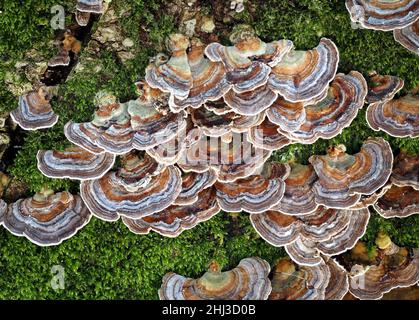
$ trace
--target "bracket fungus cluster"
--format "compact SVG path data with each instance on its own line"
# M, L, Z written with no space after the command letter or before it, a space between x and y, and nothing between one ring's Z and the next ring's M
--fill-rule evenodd
M346 7L350 14L351 20L355 23L359 23L363 28L384 31L393 31L394 38L406 48L414 53L419 54L419 30L418 26L419 20L419 3L415 0L379 0L375 1L365 0L346 0Z
M319 139L331 139L351 124L366 101L370 104L367 111L367 121L374 130L382 130L396 137L417 137L419 125L417 92L395 99L405 83L399 77L373 74L369 85L360 72L338 73L339 53L335 43L325 38L312 50L296 50L289 39L266 43L251 32L232 40L232 45L210 44L178 34L171 35L167 43L170 55L159 53L146 67L144 80L135 84L140 95L135 99L123 102L110 93L100 92L96 95L95 108L91 121L76 123L70 120L64 127L64 134L72 146L64 150L40 150L37 155L38 168L47 178L80 180L80 196L64 192L54 194L46 191L8 205L0 199L0 222L13 234L25 236L38 245L55 245L72 236L90 220L91 215L106 221L121 220L132 233L143 235L154 231L165 237L175 237L221 212L249 212L252 226L261 237L273 246L284 247L291 259L281 260L275 268L271 287L269 263L259 258L245 258L233 270L222 272L215 263L201 278L191 279L172 273L165 274L159 293L161 299L340 299L348 292L348 274L333 257L351 249L364 234L370 217L369 205L385 217L404 217L418 212L418 159L401 152L394 161L390 144L382 138L367 138L357 154L348 154L344 145L331 146L326 155L311 155L308 164L299 164L292 160L287 165L268 160L273 152L293 143L312 144ZM367 27L389 30L396 27L406 39L415 28L418 6L410 1L377 1L351 0L346 3L354 17ZM18 108L11 113L12 119L24 129L31 130L52 127L58 120L51 107L49 90L43 87L20 97ZM86 25L91 14L101 14L105 8L102 0L78 0L76 17L79 25ZM412 274L417 275L417 259L406 255L399 266L410 282ZM74 50L66 36L67 43L53 65L68 64L68 52ZM394 286L394 276L384 281L381 289ZM392 11L396 6L404 6L403 10ZM365 292L357 296L376 294ZM379 265L378 273L385 269Z
M221 272L220 267L215 263L211 264L208 272L198 279L187 278L174 273L168 273L163 278L161 287L158 292L161 300L266 300L271 292L272 288L268 276L270 272L270 266L265 260L255 257L242 259L237 267L228 271Z
M386 293L393 289L401 287L408 287L416 284L419 280L419 248L410 248L399 247L391 241L391 240L385 233L379 233L376 242L375 255L371 257L366 254L367 260L362 258L365 247L362 243L357 244L357 247L352 250L351 254L351 258L346 269L350 268L349 276L351 281L349 289L350 293L356 297L363 300L380 299Z
M320 206L315 212L301 216L294 216L286 215L276 211L269 211L259 214L251 214L250 218L253 226L260 236L272 245L285 248L290 257L298 264L311 266L321 263L322 259L321 255L330 256L337 255L353 247L358 240L365 233L366 227L370 217L368 209L353 210L333 209L328 209Z
M349 287L348 278L346 271L338 262L333 259L323 260L320 264L313 266L300 266L287 258L283 258L274 266L272 281L272 292L269 297L270 300L341 300L348 291Z
M317 174L319 180L314 183L313 189L317 203L332 208L347 208L352 206L361 200L361 195L370 195L386 184L391 173L393 162L393 156L391 148L388 142L381 138L369 138L362 146L360 152L354 155L347 154L344 146L340 145L329 148L327 155L316 156L311 156L309 160Z

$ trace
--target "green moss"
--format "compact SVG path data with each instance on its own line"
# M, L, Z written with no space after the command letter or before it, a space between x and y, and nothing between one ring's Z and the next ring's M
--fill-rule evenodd
M0 228L0 298L127 299L157 298L157 290L165 273L171 271L193 277L201 275L211 260L215 259L225 268L232 268L244 257L258 255L272 263L285 254L284 250L271 246L257 236L244 212L237 215L221 213L212 219L174 239L165 238L155 234L144 236L133 235L122 223L101 222L95 218L73 238L56 247L41 248ZM62 128L69 119L77 122L90 120L94 109L94 96L100 90L109 90L123 101L135 98L134 82L142 76L150 56L163 49L166 35L176 30L176 18L165 14L166 2L162 0L113 0L112 5L116 13L124 12L118 21L125 36L134 40L136 57L123 65L114 51L102 48L96 56L83 51L80 58L84 68L73 74L59 89L58 96L51 102L60 119L58 124L50 129L27 133L13 164L8 169L11 175L27 184L32 193L44 186L59 190L78 191L78 182L49 179L39 173L36 166L36 152L40 149L64 148L66 144ZM406 88L402 94L419 84L418 70L419 59L392 40L391 33L352 29L349 17L342 0L271 0L268 5L265 1L251 1L256 7L254 11L237 15L237 23L250 23L264 40L287 38L293 40L297 48L305 49L315 47L321 37L329 37L336 43L341 54L340 72L357 70L365 74L372 70L385 74L395 74L406 80ZM6 73L34 46L48 57L55 49L45 45L53 39L53 33L43 19L50 16L49 7L54 1L24 1L25 5L18 7L18 0L0 4L0 58L0 111L13 109L18 101L3 84ZM312 145L292 145L274 154L273 159L284 161L292 156L305 163L311 155L324 153L329 145L344 143L350 152L357 152L365 139L371 136L381 136L388 140L395 152L402 148L413 154L419 154L419 139L392 138L384 133L371 130L365 122L365 111L361 110L354 122L337 137L330 140L320 140ZM385 230L397 244L419 248L419 216L414 216L404 219L385 219L373 213L364 240L371 246L379 230ZM65 268L66 289L62 291L54 291L49 284L52 276L51 267L57 264ZM65 1L67 11L74 7L74 1ZM206 1L203 5L209 8L212 1Z

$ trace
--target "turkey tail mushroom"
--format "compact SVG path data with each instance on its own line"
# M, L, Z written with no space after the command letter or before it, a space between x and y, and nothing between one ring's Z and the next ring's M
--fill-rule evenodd
M268 277L270 270L269 263L260 258L254 257L242 259L237 267L229 271L221 272L220 268L216 263L212 263L208 272L198 279L187 278L174 273L167 273L163 278L161 287L158 292L160 300L266 300L271 292L272 288L271 283Z
M52 178L66 178L80 180L98 179L108 172L113 167L115 160L115 156L109 153L93 154L79 147L70 147L63 151L49 150L38 150L37 157L38 169L46 176Z
M360 152L354 155L347 154L344 146L340 145L329 148L327 155L316 156L312 156L308 159L313 166L319 179L315 183L313 187L316 203L332 208L348 208L354 205L360 201L362 195L370 195L386 184L391 172L393 161L393 156L391 148L388 142L381 138L369 138L362 146Z
M50 190L44 190L32 197L25 199L21 199L12 204L10 204L7 211L3 211L3 217L0 212L0 223L9 231L13 234L19 236L24 236L32 242L40 246L48 246L57 245L76 234L78 230L84 226L90 221L91 215L80 197L66 192L55 193Z
M53 127L58 122L58 116L54 112L50 104L51 95L48 91L49 89L45 87L41 87L36 91L32 91L19 97L19 103L17 108L10 113L11 119L24 130L35 130Z
M352 22L360 23L363 28L387 31L403 28L415 22L419 17L419 3L415 0L400 0L378 1L356 0L346 0L346 7L350 14Z
M397 29L393 31L394 37L394 39L404 47L417 55L419 55L419 19L414 23L401 29Z
M309 101L321 95L335 76L339 60L339 53L335 44L330 39L322 38L319 45L314 50L302 51L292 50L273 68L268 82L271 89L279 94L287 100L291 102L296 102Z
M196 198L196 201L187 205L173 205L161 211L137 220L124 217L122 219L123 223L134 233L139 234L148 234L151 230L168 237L176 237L186 230L192 229L194 227L199 223L210 219L220 211L215 192L212 188L207 188L199 193Z

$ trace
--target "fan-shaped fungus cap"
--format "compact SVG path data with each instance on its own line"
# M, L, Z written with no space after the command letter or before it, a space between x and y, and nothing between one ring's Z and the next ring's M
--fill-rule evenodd
M314 183L317 179L316 173L311 165L303 165L296 163L290 163L291 171L289 176L285 181L285 192L283 197L279 203L271 209L277 211L291 215L303 215L311 213L317 209L318 205L315 201L315 197L312 188Z
M298 102L294 103L286 101L284 98L280 97L267 109L266 114L269 120L273 123L279 126L282 131L290 132L298 130L304 122L306 118L306 113L303 102Z
M239 114L244 115L250 116L259 114L271 106L278 97L277 93L273 92L267 85L263 85L248 92L238 93L233 90L228 91L224 96L224 100L226 104L230 107L230 109Z
M95 126L91 122L83 123L76 123L69 121L64 127L64 133L67 139L72 143L84 149L89 152L97 154L105 152L103 148L98 146L96 142L97 138L103 130Z
M188 62L188 56L186 52L190 44L188 38L181 34L173 34L169 36L168 45L172 53L170 58L162 54L156 56L146 69L145 81L153 88L156 88L169 93L175 97L182 100L187 98L193 85L193 80L190 66Z
M56 56L55 56L48 61L48 66L50 67L67 66L69 65L71 60L70 58L69 51L64 48L61 48Z
M391 182L398 186L411 186L417 190L419 190L419 155L415 155L413 156L408 154L404 152L400 152L396 158L395 158L392 175L391 176Z
M136 100L128 102L128 110L131 120L131 128L135 131L133 141L133 147L138 150L145 150L160 144L165 143L173 139L179 135L185 134L187 123L185 119L186 115L184 111L178 113L166 112L159 112L152 103L143 103L139 100Z
M419 5L416 0L399 0L379 1L357 0L346 0L346 7L349 12L353 22L358 22L365 28L386 31L402 28L411 24L419 17Z
M407 49L416 54L417 55L419 55L419 19L414 23L401 29L394 30L394 39Z
M229 183L217 182L214 185L217 191L217 197L221 208L227 212L236 212L245 211L251 213L261 213L269 209L280 201L283 196L285 187L284 176L276 176L272 177L263 173L261 174L253 175L247 178L237 180ZM289 175L289 170L283 170L283 174Z
M250 218L252 224L257 232L269 243L275 246L283 246L291 243L300 238L305 240L309 240L315 242L321 242L329 239L346 227L352 214L351 210L346 210L328 209L320 206L315 212L302 216L292 216L283 214L276 211L269 211L259 214L251 214Z
M329 282L330 276L330 272L328 267L324 262L314 266L300 266L292 261L288 258L282 258L276 265L273 271L272 286L272 291L269 297L270 300L324 300L325 296L326 288Z
M198 196L203 190L208 188L212 186L216 182L217 178L217 174L215 170L210 168L209 170L202 173L191 172L183 174L182 179L182 190L177 198L174 203L176 205L189 205L194 203L198 200Z
M75 15L76 21L78 25L83 27L88 25L89 21L90 21L91 13L87 12L83 12L76 10Z
M270 270L270 266L265 260L255 257L242 259L237 267L229 271L221 272L219 267L215 264L210 265L210 270L201 277L197 279L186 278L174 273L169 273L164 276L162 281L162 285L158 292L161 300L266 300L271 292L272 288L268 277Z
M266 46L265 53L257 58L257 60L263 62L271 67L275 67L284 57L284 56L292 50L294 46L292 42L292 41L286 39L282 39L280 40L271 42L266 44Z
M419 190L416 190L412 187L407 186L401 187L396 186L392 185L390 189L386 191L382 197L380 197L374 205L374 209L381 215L386 218L391 218L396 217L401 218L409 216L415 214L419 214Z
M77 0L77 3L76 8L78 11L91 13L102 14L104 9L103 4L103 0Z
M269 80L269 85L271 89L278 93L286 99L291 102L309 101L321 95L335 76L339 60L339 53L335 44L330 39L322 38L319 45L314 50L302 51L292 50L273 68Z
M358 210L340 210L350 215L346 225L342 228L339 227L340 231L336 233L328 239L319 242L313 241L303 237L299 237L293 242L285 246L285 249L289 256L297 263L303 265L315 265L322 262L321 254L328 256L332 256L340 254L345 251L351 249L356 243L365 233L368 222L370 217L368 209L362 209Z
M91 215L83 203L80 197L76 195L74 196L67 192L62 192L54 194L51 190L44 190L30 198L21 199L14 203L9 205L8 209L0 219L0 223L13 234L19 236L24 236L32 242L40 246L46 246L57 245L76 234L76 232L89 222Z
M369 221L370 215L368 209L364 208L365 209L353 210L349 210L353 213L351 214L349 222L344 229L329 239L325 241L320 242L317 246L318 250L322 253L328 256L332 256L340 254L354 247L358 240L364 235Z
M199 223L210 219L220 211L215 192L212 188L208 188L198 193L196 202L186 205L173 205L164 210L141 219L136 220L124 217L122 219L125 225L133 232L137 234L148 234L151 230L168 237L176 237L181 234L184 230L188 230L193 228Z
M191 49L188 54L188 62L191 70L193 85L190 90L187 98L183 100L179 100L172 96L170 100L170 107L175 113L187 107L191 107L196 108L208 101L215 101L221 98L224 94L230 90L231 86L227 81L225 69L223 64L219 62L213 62L204 57L204 53L205 45L197 39L193 39L192 42Z
M248 140L257 147L262 149L269 150L277 150L281 149L286 146L293 143L292 141L278 131L279 127L271 122L266 118L262 123L249 129L248 136Z
M382 130L394 137L410 137L414 138L419 136L419 92L418 92L404 96L398 99L394 99L386 102L381 102L370 104L367 110L366 117L367 122L372 129L376 131Z
M81 180L97 179L101 177L113 167L115 160L115 156L109 153L93 154L79 147L72 147L64 150L65 151L47 150L49 151L41 150L37 152L38 169L46 176L52 178L65 178Z
M64 128L64 132L68 140L74 144L83 148L90 152L96 153L100 153L105 150L111 153L118 154L122 154L126 153L132 149L133 139L134 133L131 127L130 118L127 109L127 104L117 102L116 97L111 94L104 92L99 92L96 96L95 100L98 107L95 111L92 122L78 123L68 122Z
M290 139L306 144L310 144L316 142L319 138L330 139L340 134L345 127L349 126L358 113L359 109L363 107L365 98L367 93L367 84L364 78L359 72L351 71L348 75L338 74L330 86L326 97L318 103L304 107L306 116L303 124L297 130L290 132L283 130L279 130Z
M370 76L370 83L368 86L368 94L366 98L368 103L372 103L388 101L394 98L395 94L401 90L404 86L404 80L400 78L395 76L387 75L382 76L374 72Z
M359 202L363 193L368 195L373 193L386 184L391 172L393 161L393 156L391 148L388 142L381 138L369 138L362 146L360 152L354 155L347 154L344 146L340 145L329 148L328 155L312 156L308 159L313 166L319 179L314 184L313 189L317 203L331 208L348 208Z
M211 137L203 136L199 142L195 144L185 152L184 157L177 163L182 170L186 172L204 172L212 168L216 170L218 175L218 180L224 182L231 182L241 178L247 177L251 175L266 162L272 152L254 147L251 143L247 141L247 134L241 134L233 133L228 141L222 137Z
M390 240L383 249L377 248L379 259L378 264L368 265L356 265L351 269L357 271L350 274L351 282L359 285L351 285L349 291L356 297L362 300L380 299L386 293L393 289L400 287L408 287L413 285L418 282L419 276L419 249L415 248L411 249L401 248L393 244ZM389 251L389 247L396 250Z
M54 112L49 102L51 96L46 87L41 87L36 91L32 91L19 97L19 104L17 108L10 113L12 120L25 130L34 130L53 127L57 122L59 117Z
M222 62L225 67L227 81L233 85L233 89L235 92L242 93L247 91L251 91L263 85L267 82L271 68L267 65L261 62L250 60L254 57L263 55L266 51L266 44L256 37L249 37L240 40L233 46L227 46L227 47L215 42L208 45L205 49L206 56L213 62Z
M119 219L120 215L135 219L139 219L163 210L172 205L180 193L182 181L179 169L173 166L163 167L155 162L151 157L146 154L142 160L136 153L131 153L123 158L123 166L115 172L109 172L100 179L92 180L82 181L80 187L81 196L92 213L100 219L114 221Z
M326 289L325 296L325 300L342 300L344 296L348 293L349 289L349 285L348 276L346 271L335 259L329 258L326 263L329 269L330 273L330 277L329 282Z

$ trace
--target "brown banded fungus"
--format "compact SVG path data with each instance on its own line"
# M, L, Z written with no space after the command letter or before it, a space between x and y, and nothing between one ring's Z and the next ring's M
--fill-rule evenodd
M403 218L415 214L419 214L419 190L416 190L412 187L408 186L400 187L393 184L377 201L374 205L374 209L382 216L386 218L395 218L393 217Z
M394 39L404 47L417 55L419 55L419 19L417 19L415 23L412 24L401 29L398 29L393 31L394 35Z
M271 68L266 64L262 62L251 60L255 57L264 55L266 51L266 43L262 42L259 38L253 36L238 40L233 46L224 46L215 42L209 44L205 49L205 54L212 62L222 62L225 68L227 81L234 87L231 89L238 93L242 93L253 90L267 83Z
M336 75L328 90L327 96L323 100L312 105L305 106L305 120L297 130L293 131L280 130L287 138L306 144L310 144L316 142L319 138L330 139L340 134L345 127L348 127L356 116L359 110L363 107L365 98L367 94L367 84L364 78L359 72L351 71L348 75L340 74Z
M348 208L354 205L360 201L362 195L370 195L386 184L391 172L393 161L393 156L391 148L388 142L381 138L369 138L362 146L360 152L354 155L350 155L346 153L346 148L342 145L330 147L327 155L311 156L309 160L317 174L318 178L313 187L315 195L315 199L317 203L331 208Z
M37 157L38 169L46 176L52 178L66 178L80 180L96 179L101 177L113 167L115 160L115 156L109 153L93 154L79 147L70 147L63 151L49 150L38 150Z
M191 204L185 205L173 205L161 211L137 220L124 217L122 219L123 223L134 233L139 234L148 234L151 230L168 237L176 237L186 230L192 229L194 227L199 223L210 219L220 211L215 192L212 188L207 188L199 193L196 198L197 200Z
M417 190L419 190L419 155L410 155L404 152L400 152L395 159L392 174L390 179L392 183L398 186L411 186Z
M285 246L301 238L302 239L317 242L326 241L344 229L348 224L352 215L352 211L348 210L328 209L320 206L317 210L312 213L302 216L294 216L286 215L276 211L268 211L258 214L251 214L250 219L253 226L263 239L272 245L277 246Z
M143 158L133 152L126 155L122 160L122 167L115 171L109 172L100 179L82 181L80 187L81 196L92 213L100 219L112 221L118 220L121 215L134 219L139 219L146 216L163 210L173 204L181 191L182 187L182 183L180 170L173 166L164 167L156 162L146 154Z
M294 142L279 132L279 127L271 122L266 118L262 123L253 127L249 129L248 134L248 140L254 145L259 148L272 151L281 149L286 146Z
M285 181L285 192L283 197L279 203L271 209L277 211L290 215L303 215L311 213L317 209L318 205L315 201L314 191L312 190L314 182L318 179L316 173L311 165L302 165L291 161L290 166L291 169L290 174Z
M86 26L89 22L91 13L92 14L101 14L105 11L104 10L103 0L77 0L76 11L76 17L77 23L81 26Z
M234 133L226 141L223 137L211 137L203 136L199 142L195 144L185 152L184 156L178 163L179 167L185 172L204 172L212 168L217 172L219 181L226 182L231 182L240 178L244 178L251 175L264 164L272 152L254 147L251 143L247 141L247 135Z
M51 95L48 88L44 87L40 87L38 90L32 91L19 97L19 103L17 108L10 113L12 120L25 130L33 130L49 128L55 125L58 120L58 116L54 112L50 104Z
M224 95L224 100L230 109L236 113L247 116L253 116L259 114L268 108L277 100L278 94L272 91L267 85L264 85L243 93L238 93L233 90L231 90Z
M339 60L339 53L335 44L330 39L322 38L319 45L314 50L303 51L293 50L286 54L282 60L273 68L269 80L269 87L290 102L294 102L309 101L321 95L335 76Z
M304 106L306 105L302 102L298 102L294 103L287 101L281 97L280 97L270 106L266 113L268 119L273 123L279 126L282 131L290 132L297 131L306 120L306 112Z
M330 258L326 259L326 263L329 269L330 273L330 277L329 282L326 289L325 296L325 300L342 300L349 290L349 286L348 275L344 267L339 264L335 259Z
M206 102L209 101L215 101L219 99L230 90L231 86L227 81L224 65L220 62L213 62L204 57L205 44L196 39L192 39L191 50L190 50L187 57L192 77L192 86L186 99L182 100L172 96L169 102L170 107L172 111L177 112L188 107L198 108Z
M350 293L356 297L362 300L380 299L386 293L393 289L401 287L408 287L417 283L419 279L419 249L415 248L410 249L396 246L387 235L380 233L376 239L378 260L371 262L361 262L361 264L354 264L351 269L350 275L351 281L351 285L349 289Z
M324 300L327 286L331 275L328 267L324 262L314 266L300 266L292 261L288 258L280 259L273 270L272 287L272 292L269 297L270 300Z
M169 58L163 54L157 55L152 62L146 69L145 80L151 87L169 93L173 96L172 99L176 98L182 100L187 98L193 85L193 79L191 69L188 60L187 50L190 44L189 39L185 36L181 34L173 34L169 36L168 43L169 50L171 51L171 57Z
M388 101L394 98L395 94L401 90L404 86L404 80L398 77L389 75L382 76L374 72L370 76L370 82L368 86L368 94L366 98L367 102L371 104L372 103Z
M297 263L303 265L315 265L322 262L321 254L328 256L338 255L354 247L356 243L365 233L370 216L368 209L361 209L359 210L343 210L350 215L349 222L338 232L328 239L320 242L316 242L302 237L297 238L295 241L285 246L285 249L289 256Z
M394 137L409 137L414 138L419 136L419 92L414 92L398 99L370 104L367 110L366 119L369 126L376 131L382 130Z
M350 14L352 21L357 23L359 22L363 28L386 31L403 28L411 24L419 18L419 3L415 0L372 0L374 1L366 0L346 0L346 7Z
M227 212L236 212L245 211L251 213L261 213L268 210L279 202L283 196L285 187L284 180L289 173L289 168L284 168L281 172L274 170L273 171L266 169L260 174L252 175L247 178L235 180L234 182L216 182L215 187L217 191L217 198L221 208ZM286 165L280 165L286 167Z
M272 288L271 283L268 277L270 270L269 263L260 258L254 257L242 259L237 267L229 271L221 272L220 268L216 263L212 263L209 270L201 277L197 279L187 278L174 273L167 273L163 278L161 287L158 292L159 296L161 300L266 300L271 292Z
M191 172L182 174L182 189L179 195L176 199L174 203L176 205L189 205L195 203L198 199L198 195L204 190L211 187L216 182L217 178L217 174L214 169L210 169L202 173Z
M54 194L51 190L44 190L32 197L25 199L21 199L9 205L8 210L4 212L3 217L0 212L0 223L9 231L13 234L19 236L24 236L32 242L40 246L46 246L57 245L76 234L78 230L84 226L90 221L91 215L81 199L78 195L73 195L67 192L62 192Z

